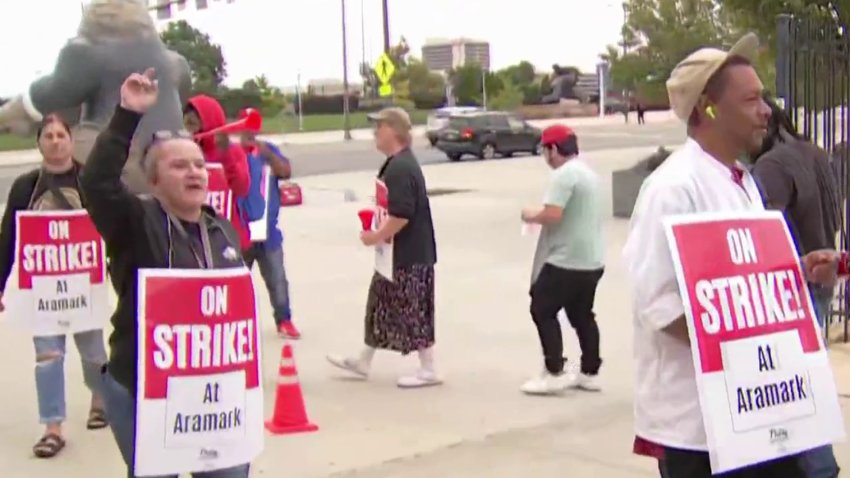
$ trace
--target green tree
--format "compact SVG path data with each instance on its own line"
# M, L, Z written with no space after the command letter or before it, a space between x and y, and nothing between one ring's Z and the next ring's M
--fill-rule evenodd
M264 117L272 117L277 115L283 110L286 105L286 100L282 92L279 88L270 85L269 81L264 74L243 83L242 89L251 92L257 93L261 99L262 104L261 111Z
M512 65L498 72L497 73L505 83L509 82L514 85L520 88L534 83L536 79L536 75L534 67L529 61L522 61L516 65Z
M703 46L720 46L729 43L731 27L729 16L716 4L717 0L630 0L625 4L628 19L623 28L623 36L627 46L642 45L623 55L618 48L612 46L602 57L610 62L612 81L616 88L628 89L650 97L648 101L664 101L666 97L664 83L677 63L690 53Z
M492 72L485 71L480 65L474 63L470 63L452 70L448 75L453 87L453 93L459 105L482 106L484 102L483 99L484 87L486 83L486 92L489 98L498 96L504 87L504 82L500 76Z
M438 73L430 71L428 67L418 59L414 57L409 57L404 73L407 77L408 82L409 96L417 108L422 109L432 109L441 106L445 100L445 94L446 84L443 76Z
M187 60L192 70L192 82L193 90L197 92L214 93L219 88L226 76L226 64L220 46L212 42L208 35L196 29L183 19L168 25L167 29L162 32L160 36L165 45L184 56Z
M483 104L482 75L483 70L477 64L470 64L456 68L449 73L449 77L453 88L453 93L459 105L479 106Z
M504 84L502 90L489 101L488 107L496 110L511 111L520 107L523 103L524 95L521 89L512 83L509 82Z

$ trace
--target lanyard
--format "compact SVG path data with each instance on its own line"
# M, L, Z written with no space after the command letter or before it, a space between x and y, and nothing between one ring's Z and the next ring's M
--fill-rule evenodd
M203 249L203 256L199 254L194 245L194 241L192 241L185 229L180 222L170 214L167 214L169 225L169 229L173 229L177 231L178 235L186 242L197 262L199 267L203 269L208 269L213 267L211 247L207 228L205 222L204 215L199 223L200 237Z

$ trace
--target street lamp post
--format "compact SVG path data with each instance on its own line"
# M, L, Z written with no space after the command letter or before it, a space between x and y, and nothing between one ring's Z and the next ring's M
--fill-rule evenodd
M389 54L390 50L390 40L389 25L388 4L388 0L382 0L383 23L384 49L385 53Z
M298 111L299 131L303 131L303 109L301 89L301 75L299 72L297 76L296 95L297 97Z
M343 86L344 90L343 94L344 136L344 140L351 140L352 138L350 128L349 105L349 93L348 70L347 38L346 25L346 15L345 0L341 0L342 24L342 36L343 58Z
M487 95L487 85L486 87L487 71L483 66L481 69L482 75L482 105L485 110L487 109L487 104L488 100Z

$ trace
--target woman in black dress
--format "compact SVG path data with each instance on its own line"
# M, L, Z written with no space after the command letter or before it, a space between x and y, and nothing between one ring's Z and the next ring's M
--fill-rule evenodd
M408 114L400 108L387 108L369 117L375 125L375 140L377 149L388 156L376 179L377 228L360 233L363 245L376 247L376 269L369 288L365 320L365 348L358 357L328 356L328 360L335 366L364 378L368 376L372 358L377 349L393 350L405 355L416 350L419 356L420 369L398 380L398 387L411 388L437 385L442 382L434 370L433 349L435 338L434 266L436 262L436 250L433 225L424 176L417 160L411 150L411 123Z

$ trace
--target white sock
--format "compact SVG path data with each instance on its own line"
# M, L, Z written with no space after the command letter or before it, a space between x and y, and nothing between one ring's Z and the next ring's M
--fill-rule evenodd
M419 349L418 352L419 357L421 366L422 369L430 372L434 372L434 362L433 347L423 349Z
M367 368L370 367L373 358L376 351L376 348L366 346L361 352L359 358L360 364Z

